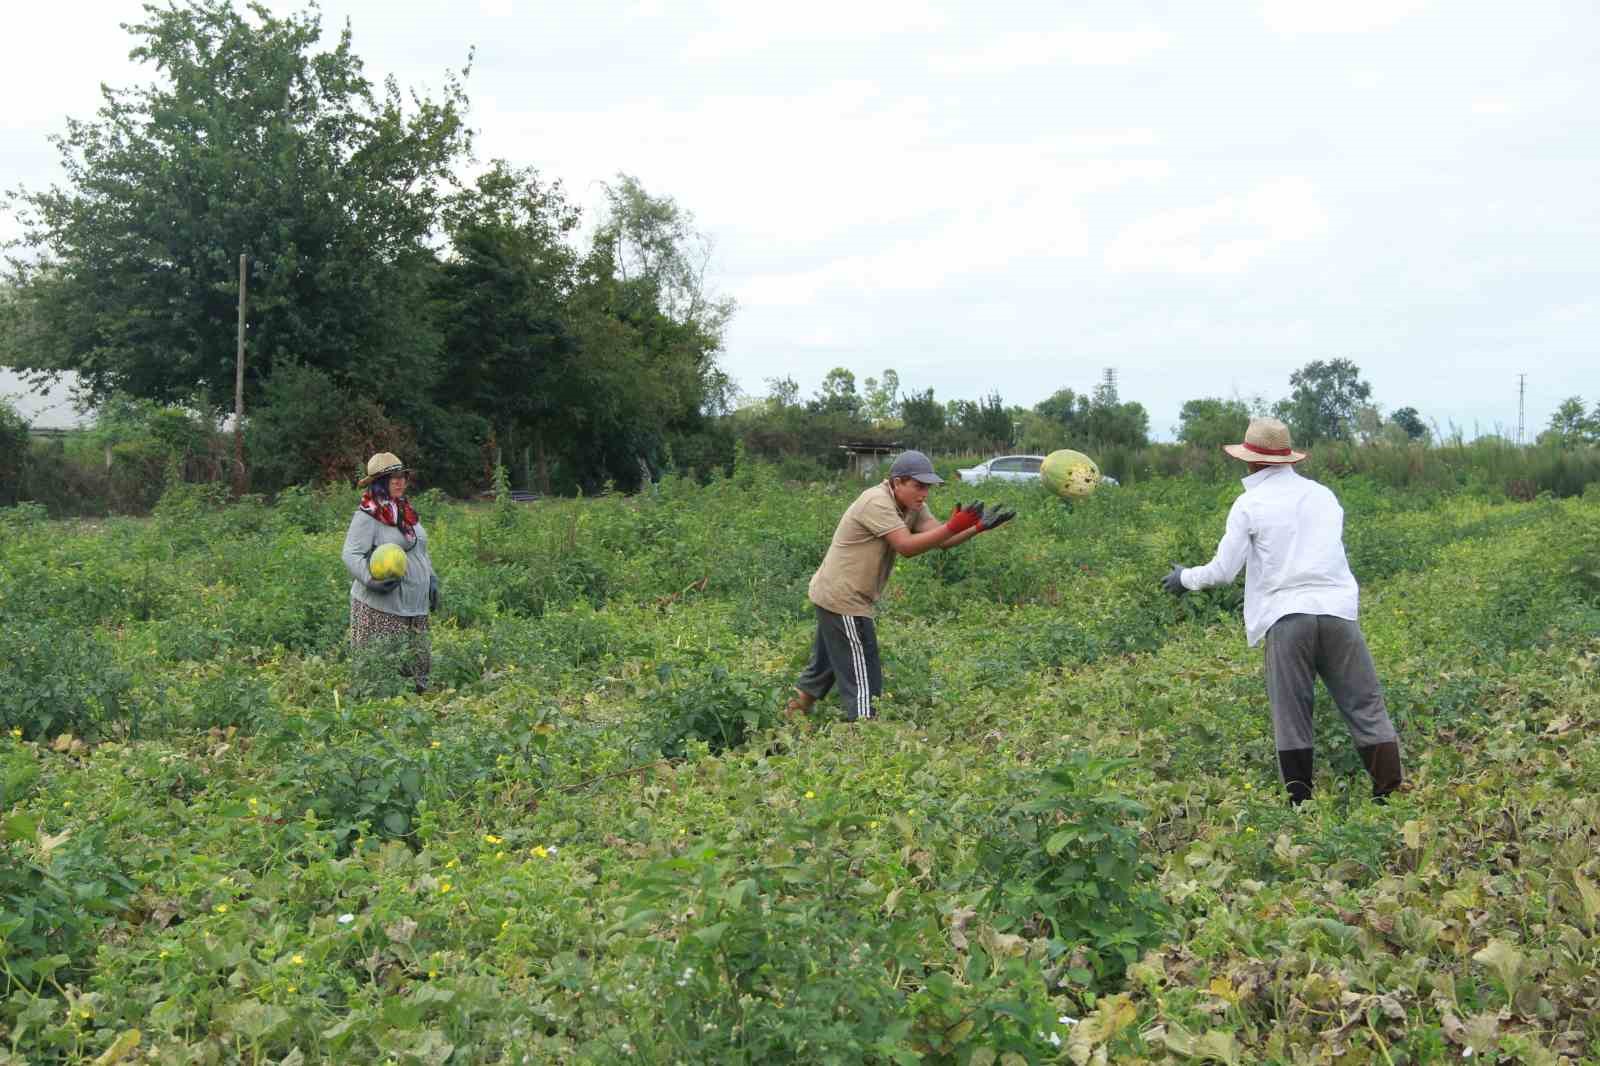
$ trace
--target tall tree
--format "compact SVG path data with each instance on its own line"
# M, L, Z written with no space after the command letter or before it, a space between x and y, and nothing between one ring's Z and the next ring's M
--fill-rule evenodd
M1600 438L1600 406L1597 406L1597 416L1592 418L1587 414L1582 396L1573 395L1563 400L1552 415L1545 431L1539 438L1541 442L1554 442L1568 447L1586 443L1591 443Z
M545 186L532 169L517 169L497 160L469 189L462 190L444 209L445 228L451 247L435 283L435 304L445 342L445 369L435 393L443 403L480 414L492 422L508 468L525 449L536 454L540 487L549 491L548 448L552 441L569 437L576 428L571 422L593 397L568 316L568 303L576 282L577 257L568 240L578 222L578 211L567 203L558 184Z
M1404 431L1408 439L1412 440L1425 439L1430 434L1416 407L1406 406L1395 411L1391 416L1391 422Z
M884 370L882 380L869 377L863 382L863 413L867 419L877 424L898 417L899 397L899 379L896 371L891 368Z
M821 413L843 414L852 417L858 417L861 411L862 401L856 387L856 380L853 372L843 367L834 367L825 375L813 401L814 409Z
M1178 439L1187 444L1210 449L1242 440L1251 415L1248 404L1240 399L1198 398L1186 401L1180 411L1180 421L1176 431Z
M910 435L926 445L931 443L932 438L944 430L946 423L946 414L944 405L935 399L934 391L931 387L921 392L912 392L905 395L901 403L901 416Z
M1371 400L1372 386L1361 378L1360 368L1349 359L1313 360L1290 375L1292 394L1275 407L1276 415L1289 425L1296 443L1310 445L1322 440L1351 438L1354 432L1357 410Z
M154 68L160 80L135 89L106 89L95 120L69 120L57 145L67 184L11 199L25 235L8 263L34 331L21 365L35 373L78 372L95 396L115 390L159 400L195 400L222 408L232 394L238 255L250 254L249 391L255 391L275 360L288 357L368 387L415 389L432 377L438 341L425 316L424 287L434 259L427 244L454 164L468 153L471 138L462 118L467 100L456 76L447 72L441 100L405 93L391 80L379 92L365 77L347 25L331 50L317 51L322 26L315 8L278 18L262 3L240 10L229 0L193 0L163 8L147 4L144 21L124 27L139 41L131 55Z

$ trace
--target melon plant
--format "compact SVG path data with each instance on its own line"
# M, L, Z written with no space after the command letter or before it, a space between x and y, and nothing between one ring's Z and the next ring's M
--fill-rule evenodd
M1088 496L1097 488L1102 478L1097 463L1079 451L1063 449L1050 453L1042 463L1040 473L1043 484L1055 494L1063 498Z

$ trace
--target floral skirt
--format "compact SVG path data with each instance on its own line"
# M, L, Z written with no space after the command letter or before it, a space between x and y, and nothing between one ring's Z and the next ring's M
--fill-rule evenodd
M427 687L431 670L431 645L428 616L402 616L385 612L352 598L351 611L350 644L353 650L359 650L376 643L393 643L405 649L399 672L413 681L419 692Z

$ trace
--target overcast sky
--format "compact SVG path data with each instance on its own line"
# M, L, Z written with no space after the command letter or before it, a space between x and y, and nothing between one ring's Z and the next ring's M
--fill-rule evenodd
M468 87L479 157L536 166L591 210L602 182L623 170L689 209L716 243L711 285L738 301L723 364L748 394L763 394L767 378L791 374L809 395L834 365L864 378L894 367L904 387L971 399L996 388L1007 402L1031 405L1062 386L1090 390L1106 366L1118 369L1122 396L1145 404L1157 436L1168 437L1186 398L1287 394L1289 372L1313 359L1352 358L1386 411L1410 404L1446 429L1516 432L1518 375L1526 372L1529 438L1568 394L1600 403L1600 6L1589 0L1516 3L1396 0L998 4L868 0L538 3L492 0L439 4L327 0L323 26L330 37L348 17L369 74L432 90L477 47ZM138 3L58 0L8 9L8 56L0 72L0 171L6 187L47 185L59 175L48 135L95 110L98 86L151 80L126 59Z

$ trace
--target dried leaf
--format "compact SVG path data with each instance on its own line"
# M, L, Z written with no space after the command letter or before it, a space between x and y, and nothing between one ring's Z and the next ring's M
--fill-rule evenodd
M121 1061L139 1046L143 1034L137 1029L130 1029L122 1032L104 1052L93 1060L93 1066L113 1066Z
M1494 971L1510 996L1514 997L1521 985L1526 962L1525 956L1512 945L1502 940L1492 939L1488 946L1474 954L1473 959Z

